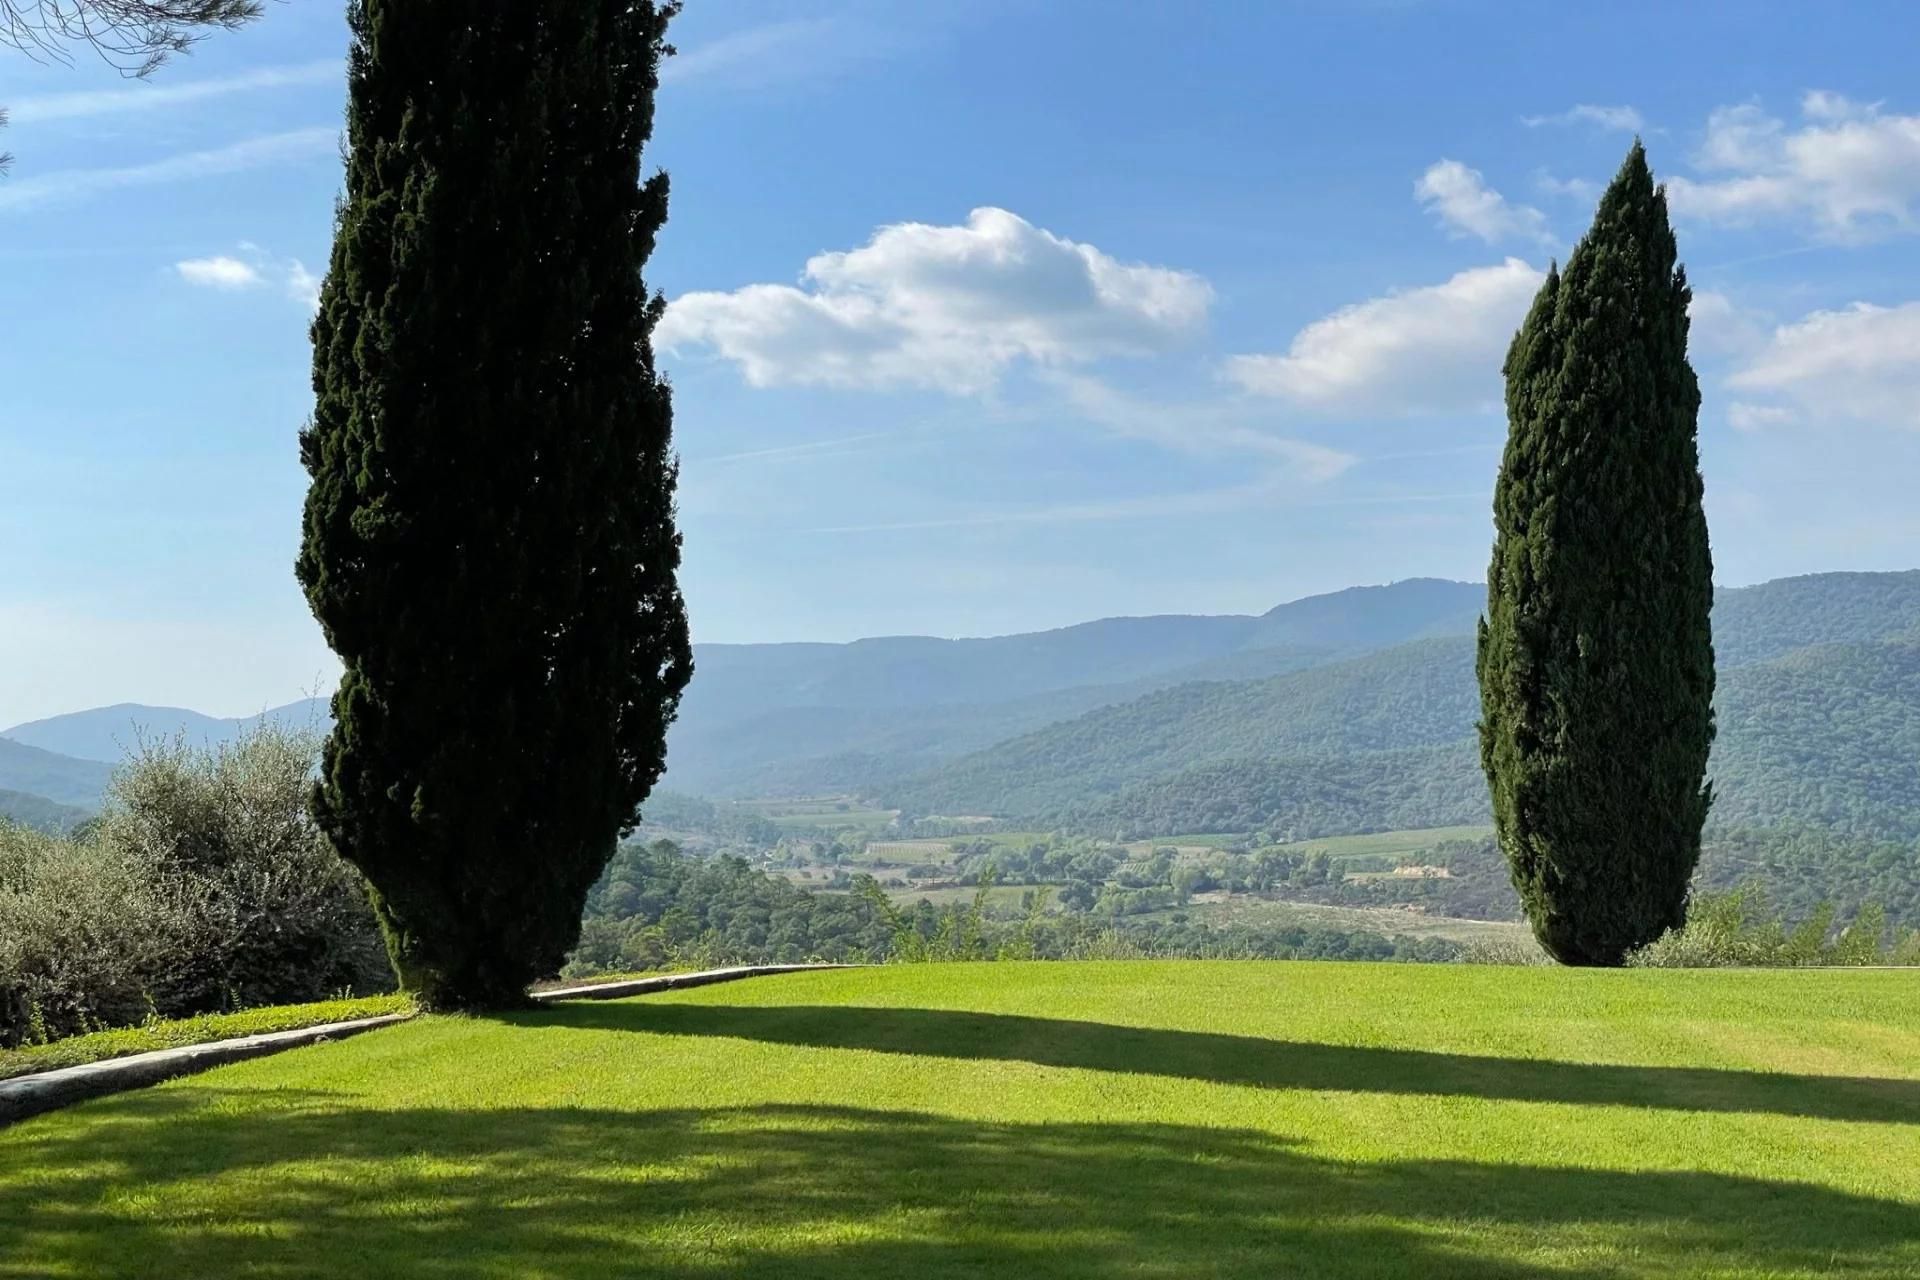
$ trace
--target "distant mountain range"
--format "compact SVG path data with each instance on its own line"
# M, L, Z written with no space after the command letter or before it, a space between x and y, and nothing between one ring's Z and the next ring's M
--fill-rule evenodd
M1048 632L985 639L881 638L842 644L703 645L670 745L668 787L719 796L853 790L922 813L964 813L1138 827L1160 826L1177 796L1236 816L1227 830L1319 812L1311 822L1378 824L1390 815L1466 822L1483 809L1469 742L1477 707L1469 638L1485 599L1479 584L1417 579L1297 600L1259 616L1113 618ZM1882 835L1920 830L1920 572L1813 575L1718 593L1714 635L1721 668L1720 814L1857 824ZM96 802L105 773L141 731L213 743L230 739L248 720L218 720L180 709L115 706L18 726L0 733L0 788L79 807ZM278 722L319 723L325 706L309 700L263 713Z

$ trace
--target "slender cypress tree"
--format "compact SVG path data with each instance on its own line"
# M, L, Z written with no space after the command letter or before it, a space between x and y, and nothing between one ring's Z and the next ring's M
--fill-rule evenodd
M434 1007L488 1007L522 1002L528 981L556 970L577 937L584 898L664 766L664 738L692 664L677 567L670 391L655 369L650 338L664 305L641 278L667 207L666 176L639 177L672 4L640 0L352 0L345 197L313 335L316 408L300 446L311 479L297 576L344 669L313 808L334 846L365 873L401 980Z
M1497 483L1488 611L1479 628L1478 671L1483 707L1481 746L1499 837L1534 932L1546 949L1566 964L1611 965L1681 921L1711 794L1703 778L1714 732L1711 562L1695 433L1700 392L1686 356L1689 293L1665 207L1637 140L1563 271L1551 270L1511 348L1505 366L1510 433Z

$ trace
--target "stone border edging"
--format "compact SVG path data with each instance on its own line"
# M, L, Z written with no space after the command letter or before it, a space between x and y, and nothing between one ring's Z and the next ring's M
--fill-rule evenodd
M661 991L694 987L754 977L789 973L844 969L864 966L842 963L800 963L734 966L716 969L571 987L535 993L533 998L540 1001L583 999L612 999Z
M322 1041L346 1037L405 1020L413 1015L398 1013L153 1051L0 1080L0 1126L98 1096L159 1083L170 1078Z
M411 1019L415 1014L397 1013L152 1051L0 1080L0 1126L99 1096L156 1084L168 1079L327 1040L339 1039ZM560 989L534 994L534 1000L544 1002L567 999L608 999L790 972L860 967L846 964L787 964L742 966Z

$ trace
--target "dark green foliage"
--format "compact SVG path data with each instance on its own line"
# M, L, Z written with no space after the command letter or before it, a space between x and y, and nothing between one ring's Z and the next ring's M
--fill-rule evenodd
M663 767L664 737L692 663L677 572L670 392L655 371L649 337L664 307L640 276L666 214L666 177L640 178L667 22L677 6L628 0L357 0L352 5L346 190L314 335L315 416L300 445L311 478L298 576L344 667L314 811L335 846L366 873L401 977L432 1006L491 1006L521 1001L528 981L556 971L575 940L584 899Z
M1278 830L1299 839L1332 835L1469 824L1487 821L1486 800L1472 749L1464 740L1444 747L1292 760L1237 760L1205 765L1128 787L1110 799L1064 808L1048 824L1133 839L1201 832L1248 832L1260 829Z
M1063 722L953 762L921 778L879 789L888 802L917 812L1030 814L1057 812L1090 804L1132 785L1195 767L1260 757L1301 758L1383 752L1445 744L1470 733L1474 706L1469 647L1464 640L1424 640L1341 663L1244 683L1202 682L1186 684Z
M1742 826L1784 821L1816 825L1842 837L1910 840L1920 835L1920 643L1885 642L1819 645L1768 661L1722 671L1718 704L1720 737L1712 761L1716 821Z
M1612 965L1681 922L1711 793L1703 782L1714 731L1711 564L1695 435L1700 392L1686 356L1689 294L1664 202L1637 141L1563 272L1551 271L1510 350L1505 367L1510 433L1494 497L1496 536L1477 657L1483 709L1481 743L1497 830L1535 934L1550 953L1566 963Z

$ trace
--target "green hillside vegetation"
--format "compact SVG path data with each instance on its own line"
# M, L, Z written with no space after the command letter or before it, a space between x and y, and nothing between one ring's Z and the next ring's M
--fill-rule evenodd
M1747 825L1788 820L1819 826L1843 835L1910 840L1920 835L1920 641L1823 645L1799 650L1770 661L1725 671L1719 708L1720 742L1710 767L1716 791L1713 819L1724 824Z
M1124 785L1211 763L1265 757L1292 759L1441 745L1462 738L1473 722L1477 700L1473 687L1470 639L1427 640L1342 663L1250 683L1193 683L1095 712L994 747L882 792L894 803L914 811L1039 815L1062 803L1081 803L1120 791ZM1218 829L1202 821L1184 830Z
M1166 835L1182 831L1294 827L1302 835L1482 822L1489 812L1470 741L1476 714L1470 639L1420 642L1341 664L1252 683L1183 686L1069 721L959 760L879 793L908 811L986 813L1097 832ZM1890 640L1813 647L1722 671L1718 700L1719 735L1709 767L1717 798L1711 821L1718 825L1816 824L1846 835L1906 842L1920 837L1920 642Z
M50 833L60 833L72 830L91 816L91 810L77 806L60 804L44 797L0 788L0 821Z
M22 793L59 804L90 809L98 807L112 773L112 766L101 762L68 757L0 736L0 789Z
M1829 573L1780 579L1753 587L1716 592L1714 610L1714 638L1717 662L1723 668L1771 659L1810 645L1866 641L1920 635L1920 570L1880 573Z
M1002 1276L1428 1277L1793 1278L1912 1275L1920 1263L1920 1012L1903 974L1878 972L1565 972L1548 968L1134 963L922 966L797 975L621 1002L581 1002L487 1017L435 1017L94 1102L0 1130L0 1258L23 1275L504 1276Z

